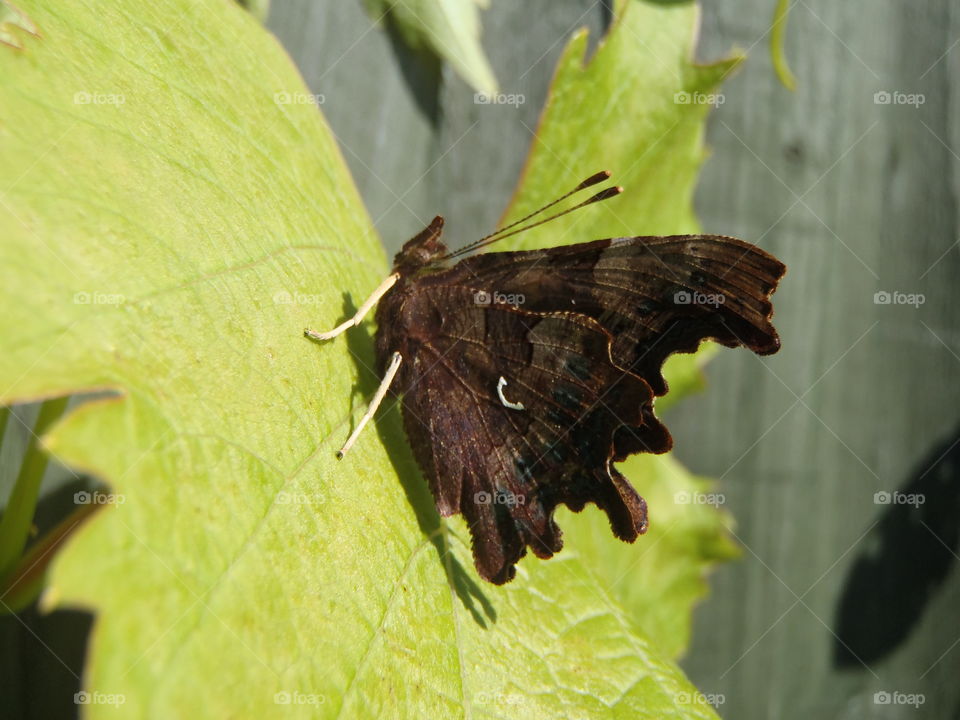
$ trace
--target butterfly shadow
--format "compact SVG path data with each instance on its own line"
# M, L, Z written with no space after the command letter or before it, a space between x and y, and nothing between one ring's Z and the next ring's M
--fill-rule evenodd
M862 545L864 549L851 565L837 609L836 638L833 650L833 665L842 669L856 669L883 659L895 651L909 636L955 565L960 544L960 426L946 440L932 447L897 493L878 492L873 501L886 506L878 523L870 531Z
M410 506L414 511L420 530L434 547L449 584L477 624L486 629L487 621L496 622L496 610L472 575L453 555L447 539L448 531L436 510L433 499L407 443L402 425L399 404L393 396L388 395L381 406L375 426L382 443L401 483ZM373 337L366 324L345 333L348 348L358 368L358 381L353 390L353 395L369 399L377 389L380 379L372 369L376 367ZM357 309L348 293L344 293L344 319L352 317Z

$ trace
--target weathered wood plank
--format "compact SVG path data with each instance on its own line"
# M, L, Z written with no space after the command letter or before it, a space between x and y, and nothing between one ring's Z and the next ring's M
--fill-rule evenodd
M947 2L905 6L890 2L834 4L799 2L790 16L789 53L800 82L796 95L777 86L760 42L741 76L727 84L727 101L714 116L708 138L716 154L704 172L697 203L706 228L732 232L775 250L791 268L776 301L785 350L765 362L727 352L709 369L710 392L678 410L679 455L697 470L724 477L722 490L739 522L738 536L749 549L744 561L714 575L715 595L701 608L687 665L703 690L725 694L728 717L953 717L958 695L944 690L960 668L960 653L949 654L921 678L960 635L956 608L960 587L955 569L946 583L933 587L904 641L871 658L857 638L888 630L871 624L870 610L879 604L901 605L910 591L880 573L878 587L856 585L854 570L880 550L892 571L909 538L884 537L876 523L891 516L891 506L873 504L874 492L904 488L938 459L943 441L955 439L960 396L955 276L959 270L956 171L956 57L946 52L957 38L957 13ZM748 47L764 34L768 17L754 1L709 6L702 51L708 57L735 43ZM872 700L876 691L923 693L927 701L920 713L907 706L878 707ZM919 308L874 304L875 291L923 292L927 302ZM920 107L875 104L874 92L923 93ZM838 634L863 661L838 667ZM845 601L863 617L843 620L838 606ZM931 516L912 512L913 525ZM912 562L937 564L929 555Z

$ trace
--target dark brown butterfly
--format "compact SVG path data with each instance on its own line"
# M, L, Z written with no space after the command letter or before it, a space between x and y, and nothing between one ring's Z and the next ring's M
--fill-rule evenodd
M769 298L786 269L781 262L753 245L729 237L702 235L615 238L541 250L476 254L453 264L460 255L583 206L619 194L621 188L608 188L569 210L511 232L513 228L578 191L609 178L606 172L592 176L552 204L452 254L440 239L443 223L441 216L403 246L395 259L394 270L352 318L328 333L305 332L308 336L326 341L353 326L378 302L376 349L383 380L368 411L338 455L343 457L388 390L402 398L404 428L442 516L463 513L469 523L476 567L482 577L498 585L510 581L527 548L546 559L562 548L561 532L551 516L560 502L578 512L590 501L607 512L615 536L630 543L647 530L647 504L613 465L636 452L664 453L672 447L670 434L653 413L654 399L668 391L660 370L668 354L695 351L704 339L769 355L780 349Z

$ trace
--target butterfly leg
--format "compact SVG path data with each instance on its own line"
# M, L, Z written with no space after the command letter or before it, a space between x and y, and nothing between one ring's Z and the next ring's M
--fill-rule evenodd
M399 274L395 273L386 278L376 289L357 311L354 316L332 330L323 333L308 329L304 329L304 334L308 337L319 340L329 340L341 334L350 328L359 325L363 318L367 313L399 279Z
M402 360L402 357L399 352L394 352L389 365L379 387L374 395L366 412L344 445L337 453L337 458L342 459L346 452L352 447L365 425L371 420L390 386L398 370Z

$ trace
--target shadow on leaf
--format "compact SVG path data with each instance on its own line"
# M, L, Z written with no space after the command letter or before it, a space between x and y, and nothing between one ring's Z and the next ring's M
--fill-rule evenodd
M74 717L77 712L76 693L80 692L90 634L94 618L93 614L84 610L60 609L50 612L41 611L36 601L15 614L0 616L0 646L5 648L3 667L6 672L0 674L0 697L4 698L3 717L41 718ZM75 507L74 493L96 487L96 483L86 476L63 485L40 499L35 516L35 524L39 536L50 530Z
M496 611L473 576L471 570L465 569L450 551L446 538L446 529L435 507L433 499L412 455L402 426L399 402L389 394L384 400L376 422L377 431L397 476L400 480L410 506L414 511L420 530L433 545L447 576L448 582L478 625L487 628L487 621L496 622ZM357 366L359 379L354 391L367 400L373 395L380 381L374 369L376 366L373 337L366 324L345 333L348 348ZM344 319L352 317L357 309L349 295L344 293Z

